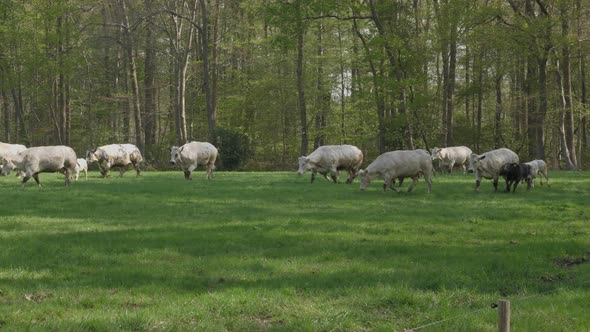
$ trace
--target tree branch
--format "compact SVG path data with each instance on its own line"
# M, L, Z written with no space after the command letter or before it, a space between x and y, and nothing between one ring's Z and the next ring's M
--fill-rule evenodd
M313 20L325 18L331 18L342 21L352 20L361 19L372 19L372 16L351 16L343 17L333 14L324 14L326 15L314 16L305 17L302 19L307 20Z

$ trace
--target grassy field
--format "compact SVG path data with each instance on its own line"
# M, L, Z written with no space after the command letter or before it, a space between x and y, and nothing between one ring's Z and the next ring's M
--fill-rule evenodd
M320 178L310 185L309 174L299 178L293 173L216 173L213 181L207 181L203 172L193 174L194 181L185 181L181 172L146 172L138 178L130 171L122 178L101 179L92 171L88 180L75 182L69 190L63 187L63 175L41 174L42 190L37 189L33 180L23 191L13 176L0 178L0 330L143 331L197 330L204 331L333 331L397 331L448 318L454 318L421 331L496 331L497 311L489 306L501 298L512 300L512 327L514 331L590 331L590 172L550 172L552 188L538 186L528 193L522 187L514 194L494 193L491 181L483 181L481 193L473 193L474 177L458 173L433 179L433 194L427 194L423 179L412 193L382 192L381 182L376 180L366 192L359 192L359 185L332 184Z

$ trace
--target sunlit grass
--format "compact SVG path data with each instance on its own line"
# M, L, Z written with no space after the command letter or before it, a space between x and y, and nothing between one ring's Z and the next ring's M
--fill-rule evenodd
M513 299L513 330L542 331L590 329L590 288L590 173L551 172L551 188L536 186L530 193L521 188L514 194L494 193L491 182L483 182L480 194L474 193L474 177L460 174L435 177L430 196L422 179L413 193L384 192L378 180L365 192L359 192L358 183L335 185L321 179L310 185L308 176L299 178L293 173L215 173L215 179L207 181L203 172L194 173L194 181L185 181L181 172L146 172L139 178L132 174L104 179L91 171L88 181L80 180L66 190L62 175L42 174L43 190L31 183L22 191L15 177L0 178L0 314L0 328L8 330L204 330L401 330L458 315L465 315L424 330L495 330L496 311L488 307L500 298ZM546 292L550 293L520 301L524 297Z

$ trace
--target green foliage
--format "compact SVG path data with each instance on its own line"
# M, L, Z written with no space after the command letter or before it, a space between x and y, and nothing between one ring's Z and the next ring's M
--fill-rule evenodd
M237 170L251 158L253 154L249 137L243 133L218 127L216 130L217 144L219 151L221 165L220 169L225 170Z

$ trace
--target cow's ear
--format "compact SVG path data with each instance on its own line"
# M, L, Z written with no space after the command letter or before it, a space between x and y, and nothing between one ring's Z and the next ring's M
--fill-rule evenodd
M486 155L483 155L477 159L481 160L486 158Z
M308 162L310 162L310 158L309 157L305 157L305 161Z
M366 174L366 170L362 169L360 169L358 173L359 175L364 176Z

